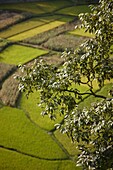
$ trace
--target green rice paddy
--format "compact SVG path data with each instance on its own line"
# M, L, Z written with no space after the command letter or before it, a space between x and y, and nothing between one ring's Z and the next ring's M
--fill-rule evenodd
M22 22L13 26L9 29L5 30L1 32L0 33L0 37L5 38L7 38L16 34L18 34L22 32L26 31L35 27L37 27L45 23L38 18L33 18L31 19L30 19L24 22Z
M83 13L90 12L90 8L86 5L79 5L81 6L76 6L68 7L64 9L62 9L56 12L56 13L68 15L77 16L81 13Z
M4 51L0 53L0 62L6 63L9 64L13 64L17 65L22 64L28 63L27 62L32 60L38 57L39 56L49 53L47 52L49 51L45 50L37 49L29 47L18 45L14 45L7 47Z
M85 32L85 29L81 28L78 28L73 31L69 32L69 33L74 35L83 36L87 37L94 38L94 34L88 33L90 32Z
M24 112L18 109L8 107L4 107L0 109L0 118L1 116L0 123L1 126L0 131L1 136L0 140L0 144L8 148L14 148L19 152L26 153L29 155L31 155L37 158L49 159L52 160L57 159L55 160L62 159L60 160L65 159L68 157L52 138L51 136L46 133L47 132L43 130L30 121L27 117ZM7 127L6 125L7 123Z
M0 37L5 38L11 37L11 36L22 33L22 32L26 32L28 30L32 30L30 29L36 28L40 26L51 22L58 19L59 20L61 20L63 21L63 18L61 19L61 16L59 15L55 15L53 16L37 17L29 19L25 21L14 25L8 29L4 30L1 32L0 33ZM68 19L64 18L65 22L72 20L72 17L68 17L66 18Z
M30 30L19 34L11 37L10 39L9 37L9 40L14 41L20 41L33 36L46 31L52 29L65 23L66 22L58 21L53 21L53 22L46 24L36 28Z
M2 4L0 5L0 9L5 9L16 10L23 11L35 14L35 15L37 14L41 14L54 11L54 10L58 10L60 8L66 7L72 4L71 2L64 0L65 1L61 0L60 3L56 1L52 2L53 1L34 3L36 2L17 3L6 4Z

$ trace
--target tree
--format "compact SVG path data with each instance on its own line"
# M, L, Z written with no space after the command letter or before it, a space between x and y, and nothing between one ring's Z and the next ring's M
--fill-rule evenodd
M111 56L112 52L111 47L113 43L113 0L100 0L97 7L91 6L91 14L80 14L80 19L82 23L81 27L85 28L86 32L88 31L96 36L94 38L89 40L82 44L79 48L74 51L67 51L63 52L64 62L62 66L49 65L42 60L36 61L31 68L26 68L24 65L20 68L25 72L24 76L18 76L20 83L19 87L21 91L26 91L28 95L35 90L40 90L41 105L44 109L41 115L49 115L50 119L55 119L58 113L64 115L64 119L62 123L57 125L57 129L58 127L62 133L66 133L74 142L78 142L78 147L81 152L78 158L77 165L83 167L83 169L108 170L107 169L113 168L113 97L113 89L110 90L110 96L106 95L102 95L97 93L105 84L106 79L110 81L113 77L113 60ZM91 95L97 98L101 99L100 102L96 102L89 107L83 108L80 109L78 103L83 100L85 95ZM78 87L85 85L86 89L84 91L80 91ZM94 90L95 80L98 86L97 92Z

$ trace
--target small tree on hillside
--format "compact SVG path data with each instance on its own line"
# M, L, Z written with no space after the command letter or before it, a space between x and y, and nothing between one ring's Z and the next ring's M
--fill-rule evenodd
M113 43L113 0L100 0L99 5L95 7L91 5L91 13L81 14L80 19L85 30L95 35L95 38L89 40L84 43L76 50L74 52L70 51L65 51L63 54L64 60L65 60L63 65L59 67L53 65L49 65L42 61L35 62L32 68L23 67L25 75L21 77L18 77L20 81L20 90L25 91L29 94L35 90L40 90L41 106L45 108L41 115L48 115L52 119L56 119L56 113L63 114L64 116L64 121L56 127L60 128L61 132L65 133L72 138L73 142L78 142L78 147L81 152L78 158L77 165L83 166L83 170L84 169L107 170L113 167L113 97L112 99L113 91L111 88L110 92L111 96L98 94L94 87L96 82L98 86L98 92L104 85L106 80L110 81L113 77L113 62L111 52L111 47ZM92 95L96 98L101 99L100 102L96 102L88 108L84 108L80 109L78 103L83 100L84 96L88 95ZM80 90L83 85L86 86L87 90L81 91Z

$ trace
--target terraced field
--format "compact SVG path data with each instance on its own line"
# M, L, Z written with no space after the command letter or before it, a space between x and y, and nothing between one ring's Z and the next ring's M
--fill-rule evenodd
M29 68L35 59L40 57L44 59L46 62L54 64L60 64L64 61L59 57L62 55L62 51L67 47L70 49L74 49L88 38L94 36L84 32L84 30L74 30L75 26L79 24L78 15L81 12L89 12L88 6L76 6L72 1L62 0L60 2L56 1L26 3L10 4L1 4L0 8L5 12L7 8L9 13L16 11L20 14L23 12L27 13L28 18L18 23L14 23L1 31L0 34L0 127L0 170L71 170L80 170L80 168L76 167L76 162L78 151L75 144L73 144L67 136L63 135L56 129L54 125L62 121L64 118L58 115L56 121L51 121L47 116L43 117L40 115L41 109L38 105L40 97L38 92L31 94L28 100L23 92L21 95L18 89L18 81L14 78L16 74L22 74L17 67L18 64L26 64ZM85 96L84 102L81 102L79 106L89 105L91 101L95 99L91 96ZM112 82L106 82L106 86L99 93L107 93L109 89L113 84ZM87 89L86 85L78 88L82 90ZM7 21L7 16L4 21Z

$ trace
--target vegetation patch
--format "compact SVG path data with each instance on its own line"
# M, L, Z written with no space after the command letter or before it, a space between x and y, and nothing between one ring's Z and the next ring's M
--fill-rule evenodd
M13 65L2 63L0 63L0 84L1 84L3 80L9 76L9 75L17 68Z
M48 64L61 65L59 64L63 63L63 58L60 56L63 54L59 53L55 53L57 52L53 53L52 53L45 56L43 56L43 60L45 60Z
M17 169L20 170L33 170L31 169L35 170L39 169L40 170L59 170L57 169L62 170L70 170L68 169L73 170L78 170L80 169L76 167L75 163L69 160L61 161L62 160L56 161L52 161L37 159L39 158L35 159L33 158L28 156L19 154L19 153L4 149L0 148L0 169L4 170L6 169L10 170L19 168Z
M63 8L70 5L71 4L73 4L69 1L63 0L61 2L60 0L60 4L58 1L51 2L53 1L43 2L30 2L16 3L6 4L2 4L0 5L0 9L11 9L15 10L24 11L32 13L36 15L36 14L40 14L45 13L52 12L59 9L59 8Z
M76 24L77 24L77 21L72 21L74 22L69 22L67 23L52 29L45 32L39 34L30 38L28 38L22 41L25 42L32 44L38 44L38 45L43 43L44 42L45 42L49 39L55 37L55 36L70 30L73 30L74 29Z
M81 13L83 13L90 12L90 8L86 5L81 5L79 6L74 6L65 8L58 11L56 13L69 15L76 16L77 16Z
M35 2L28 2L26 3L17 3L3 4L0 5L0 9L5 9L14 10L28 12L28 13L41 14L45 12L37 6Z
M74 30L69 32L71 34L81 36L89 37L94 38L94 34L88 33L90 32L85 32L85 29L81 28L78 28Z
M1 32L0 33L0 37L7 38L15 35L26 31L29 30L30 30L37 27L45 24L60 18L62 17L58 15L55 15L53 16L37 17L32 18L22 22L14 25L8 29Z
M80 44L84 42L87 38L74 36L72 35L63 34L58 36L57 36L49 39L48 41L43 44L43 46L49 49L58 51L62 51L62 52L66 49L71 50L75 50Z
M42 11L49 12L53 12L57 10L59 10L59 8L64 8L73 4L71 1L61 0L59 4L59 1L54 1L48 0L50 1L38 2L37 5L42 9L44 10Z
M76 143L73 143L69 137L65 134L62 134L58 129L56 132L55 130L55 134L54 132L56 138L61 142L64 147L69 153L72 157L73 156L79 154L79 150L78 152Z
M25 14L24 13L20 13L9 11L5 10L7 11L1 10L0 11L0 31L6 28L7 28L12 25L24 19L25 18Z
M0 51L1 51L8 46L10 46L8 45L12 43L10 41L6 39L0 38Z
M41 33L52 29L59 26L63 24L65 24L65 22L59 21L53 21L53 22L46 24L36 28L30 30L23 33L21 33L10 38L8 39L11 40L16 41L20 41L33 36Z
M19 85L18 81L14 79L14 75L11 76L7 79L5 81L2 85L2 87L0 91L0 98L1 100L4 105L15 106L20 93L18 89L18 85Z
M66 154L65 154L55 141L53 140L49 134L48 134L43 130L34 125L25 115L24 112L18 109L8 107L4 107L0 109L0 118L1 116L0 122L1 126L0 131L0 145L4 146L8 148L13 148L17 151L24 154L25 153L29 155L31 155L31 157L43 159L55 160L58 159L58 160L62 159L62 160L67 158Z
M18 45L13 45L7 48L2 52L0 54L1 58L0 56L0 62L11 64L19 65L20 64L24 64L38 57L39 56L43 55L48 53L48 51L43 50L29 47Z
M10 28L10 29L5 30L1 32L0 33L0 37L7 38L16 34L18 34L27 30L31 29L35 27L37 27L45 23L38 18L33 18L31 19L30 19L26 21L19 23L11 27Z

